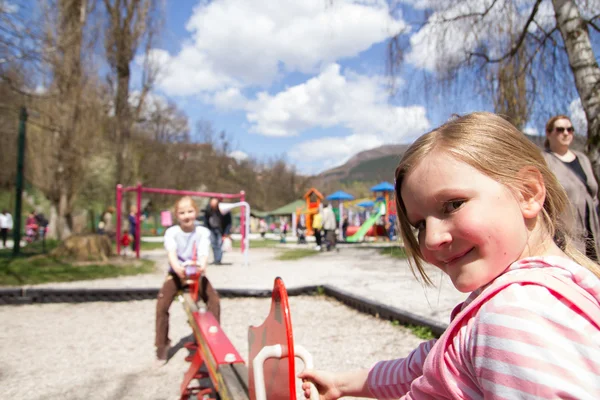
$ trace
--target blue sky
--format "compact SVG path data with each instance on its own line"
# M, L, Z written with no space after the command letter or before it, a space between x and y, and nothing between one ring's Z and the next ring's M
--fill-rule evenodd
M390 101L385 73L386 42L391 35L408 27L407 22L414 18L413 9L435 6L434 0L401 0L403 13L391 13L385 0L220 0L208 1L178 0L168 2L165 31L152 56L163 66L155 94L172 100L188 115L192 129L198 120L210 121L216 131L225 130L233 140L238 156L249 155L262 160L282 154L303 173L315 173L341 164L357 152L389 143L406 143L446 120L451 114L480 110L491 110L491 106L473 97L427 102L423 91L413 87L411 97L397 97ZM412 42L420 40L420 46L413 46L405 56L405 68L398 80L400 88L416 73L431 73L436 67L436 44L422 42L428 31L412 29L405 37ZM449 51L455 51L465 44L449 38L444 44Z

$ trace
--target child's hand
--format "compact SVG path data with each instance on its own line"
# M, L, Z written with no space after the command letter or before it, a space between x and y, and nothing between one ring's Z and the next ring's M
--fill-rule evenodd
M307 369L298 375L299 378L311 382L303 382L302 387L305 398L309 399L311 394L310 391L310 383L313 383L316 387L320 395L320 400L337 400L343 395L337 387L335 383L335 374L325 371Z
M175 273L181 278L184 279L186 278L185 265L178 265L178 266L173 268Z

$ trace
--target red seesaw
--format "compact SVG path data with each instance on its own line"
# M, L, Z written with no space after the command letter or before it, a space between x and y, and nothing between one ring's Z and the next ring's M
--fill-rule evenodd
M270 312L263 324L257 327L250 327L248 332L250 365L246 367L245 363L212 314L198 307L196 301L187 293L180 296L194 334L195 342L185 347L195 352L187 360L192 362L185 376L181 386L181 399L188 399L193 395L200 399L205 395L219 395L222 400L296 400L295 356L301 358L307 368L312 368L312 358L304 348L293 341L292 327L287 292L281 278L275 278ZM314 386L311 391L311 400L320 398ZM203 384L205 378L209 378L211 384ZM190 386L194 381L198 381L194 386Z

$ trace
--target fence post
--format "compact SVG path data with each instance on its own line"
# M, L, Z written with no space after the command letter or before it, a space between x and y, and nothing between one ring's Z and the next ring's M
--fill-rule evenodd
M122 226L121 222L122 216L122 192L123 188L121 184L117 184L116 189L116 234L115 239L116 237L116 243L117 255L121 255L121 232Z

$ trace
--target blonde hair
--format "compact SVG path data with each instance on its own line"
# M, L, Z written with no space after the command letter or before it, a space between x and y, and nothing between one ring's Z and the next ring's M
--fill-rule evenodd
M414 276L416 268L426 284L433 285L423 266L424 259L419 247L418 241L406 214L406 209L401 196L401 188L404 177L428 155L434 151L441 151L475 168L484 174L513 190L520 190L523 186L518 173L525 167L534 167L541 173L546 189L546 196L542 212L542 222L544 227L553 238L555 242L568 256L600 277L600 266L575 249L570 242L570 233L567 227L572 225L558 219L563 217L570 204L566 193L547 165L539 149L516 128L506 120L495 114L484 112L478 112L456 118L420 137L411 145L402 158L395 172L396 181L395 186L399 229Z
M191 205L195 210L197 213L199 209L195 201L189 196L183 196L176 201L174 205L174 210L176 214L178 209L178 208L181 202L185 201L189 201Z

